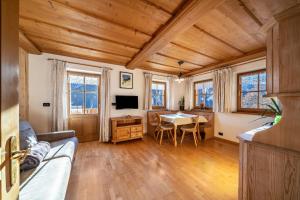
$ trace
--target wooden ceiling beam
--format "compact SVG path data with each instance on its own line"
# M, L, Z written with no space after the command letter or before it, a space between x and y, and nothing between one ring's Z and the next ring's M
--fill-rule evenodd
M45 37L35 35L27 34L29 38L34 38L41 39L45 41L54 42L60 44L68 45L69 46L78 47L78 48L90 50L99 52L104 53L109 55L121 57L129 59L131 58L130 56L126 56L116 53L114 53L107 51L99 49L93 48L88 47L79 45L72 43L59 41L54 39L50 39Z
M221 4L225 0L201 0L203 1L195 0L189 0L177 13L174 17L172 17L166 25L161 28L158 32L142 49L127 65L127 69L128 68L132 69L137 67L146 60L150 56L157 52L164 47L170 42L178 35L184 32L198 21L204 15L213 9Z
M164 66L172 68L179 70L179 66L176 67L176 66L169 65L161 63L148 60L148 61L145 62L148 63L152 63L158 65ZM181 67L181 70L186 71L190 71L184 67Z
M184 49L188 51L191 51L192 52L208 58L218 61L220 61L220 59L214 57L203 53L196 50L192 49L188 47L186 47L182 45L175 42L169 42L172 44L182 49Z
M265 48L257 50L247 53L244 55L226 60L218 63L205 66L204 67L200 69L192 70L190 72L183 74L186 76L190 76L203 73L206 72L219 69L229 65L231 65L244 62L247 61L259 58L266 56L266 49Z
M26 35L21 31L19 29L19 46L21 47L29 53L34 54L40 55L41 53L41 52L32 41L28 39Z
M96 39L102 40L106 42L112 43L118 45L120 45L124 47L133 49L134 50L139 50L139 48L127 44L112 40L91 34L87 33L89 32L84 32L68 28L54 24L38 20L34 19L28 17L20 16L21 21L23 19L32 21L33 23L42 24L40 25L45 25L53 27L67 31L72 34L73 33L82 35L90 37Z
M85 15L87 15L91 17L96 18L102 21L104 21L111 24L122 27L126 29L129 29L138 33L146 35L150 37L151 35L148 33L144 32L140 30L134 29L133 27L127 26L123 24L115 22L112 21L99 16L86 11L82 9L77 8L72 6L70 6L70 4L59 2L61 1L53 0L48 1L50 2L52 1L57 3L58 4L62 4L60 5L67 7L65 8L71 9L79 13L81 13Z
M196 63L195 63L188 61L187 61L183 59L178 58L171 56L161 53L158 52L157 54L161 56L162 56L172 59L179 61L180 60L184 61L184 63L187 63L199 66L199 67L203 67L203 66Z
M102 51L79 47L75 45L71 45L44 39L43 38L35 37L30 37L31 40L35 42L42 51L48 53L55 53L59 55L60 55L61 52L65 54L75 55L83 57L92 58L98 58L98 61L105 62L113 64L125 65L130 59L130 58L115 55L108 53Z
M194 25L195 28L201 32L220 42L233 49L243 54L245 53L245 52L231 44L219 38L208 32L196 25Z
M24 1L20 1L20 16L29 18L45 22L52 24L61 26L69 29L83 32L87 32L95 36L100 36L107 39L119 42L120 43L125 43L129 46L133 46L140 49L143 45L151 39L151 36L142 33L133 29L130 29L97 17L90 15L67 6L65 4L57 3L56 1L52 1L26 0L26 4Z
M153 68L146 66L140 66L139 69L143 69L144 70L157 72L162 73L174 75L178 75L178 72L174 71L170 71L158 69Z
M238 0L238 1L240 4L244 9L247 14L260 26L263 26L263 24L257 16L256 18L256 16L247 6L242 0Z

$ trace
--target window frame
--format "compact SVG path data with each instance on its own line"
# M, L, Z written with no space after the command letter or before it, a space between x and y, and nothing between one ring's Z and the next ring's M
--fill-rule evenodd
M237 112L250 113L256 114L264 112L267 109L261 108L259 108L259 96L260 92L265 91L267 91L267 87L266 86L266 90L260 90L260 85L259 76L258 79L258 91L251 91L253 92L257 92L258 94L258 99L257 104L258 108L242 108L241 105L241 92L242 94L241 85L241 77L249 75L253 75L257 74L258 75L263 72L267 73L266 72L266 69L261 69L257 70L251 71L239 73L237 75Z
M95 74L82 72L68 71L67 72L67 109L68 115L69 117L84 116L98 116L100 112L100 92L101 88L100 85L101 75L99 74ZM85 88L84 90L83 97L84 95L83 106L84 104L83 113L81 114L72 114L70 111L71 104L70 99L71 101L71 93L69 75L79 76L83 76L84 78L84 84L85 82L85 77L91 77L98 78L98 92L97 90L98 98L98 109L97 113L85 113L85 108L86 100L85 102L86 97ZM84 85L85 87L85 84Z
M207 79L205 80L195 81L193 87L193 109L201 109L200 105L198 106L196 106L196 84L208 82L212 82L213 84L213 79ZM209 110L210 112L213 108L213 105L212 107L204 107L204 110Z
M164 98L163 103L164 101L164 106L153 106L152 103L152 95L154 94L151 94L151 101L152 109L166 109L166 100L167 90L166 92L167 88L167 83L163 81L158 81L154 80L156 81L152 81L152 84L154 83L156 84L160 84L164 85L165 90L164 91ZM151 86L151 92L152 90L152 85Z

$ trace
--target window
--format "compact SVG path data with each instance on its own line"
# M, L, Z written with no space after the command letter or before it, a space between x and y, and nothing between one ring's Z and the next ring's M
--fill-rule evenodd
M212 80L204 80L206 81L202 81L196 82L194 84L194 108L201 108L208 109L212 109L213 105L213 84Z
M158 109L165 108L166 106L166 84L165 82L161 82L153 81L152 84L152 106L154 109Z
M266 93L266 71L264 70L260 70L258 71L248 72L246 73L238 74L238 111L255 112L260 112L268 107L265 104L269 102L269 101L270 100L265 97Z
M95 75L82 74L78 73L69 73L68 75L69 87L68 86L69 94L69 112L71 115L74 114L97 114L98 112L98 105L99 83L99 77Z

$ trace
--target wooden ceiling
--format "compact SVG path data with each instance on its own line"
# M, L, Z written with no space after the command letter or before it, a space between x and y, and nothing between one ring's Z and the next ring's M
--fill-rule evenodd
M20 17L19 21L20 31L20 45L31 53L38 54L44 52L127 66L129 68L139 68L173 74L177 74L179 70L177 62L183 59L182 71L185 75L190 75L249 59L265 56L265 48L266 30L274 22L273 15L296 4L298 0L158 0L23 0L20 3Z

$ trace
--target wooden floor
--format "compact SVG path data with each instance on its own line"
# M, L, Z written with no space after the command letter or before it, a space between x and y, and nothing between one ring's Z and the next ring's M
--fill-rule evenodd
M101 144L97 142L81 143L79 147L73 168L67 194L67 199L74 200L91 200L122 199L127 200L168 199L172 200L181 199L186 199L190 200L197 199L220 200L237 199L238 183L238 146L233 144L212 140L202 143L195 149L192 139L187 139L182 146L176 148L165 140L165 143L161 146L156 143L152 137L146 137L143 141L139 140L116 144Z

